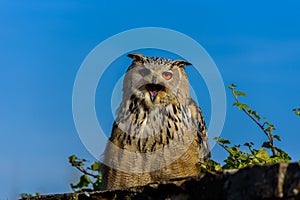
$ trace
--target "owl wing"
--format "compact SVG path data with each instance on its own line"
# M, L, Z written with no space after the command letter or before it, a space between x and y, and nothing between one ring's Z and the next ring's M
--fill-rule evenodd
M210 157L210 150L208 142L208 136L206 126L203 115L201 110L194 100L192 99L190 99L188 105L191 112L191 115L193 122L197 128L197 137L199 144L199 151L203 153L202 154L201 159L206 160L208 160Z

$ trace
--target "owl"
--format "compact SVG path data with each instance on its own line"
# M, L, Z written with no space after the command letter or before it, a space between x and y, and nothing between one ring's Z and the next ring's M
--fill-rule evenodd
M200 108L190 96L189 89L189 81L184 67L191 64L182 60L172 60L165 58L148 57L140 54L130 54L127 56L133 59L132 63L127 70L123 82L123 97L117 112L117 116L112 128L112 132L105 149L103 157L103 165L101 170L102 176L102 189L108 189L108 190L145 185L149 183L174 178L198 175L199 173L198 163L210 159L210 153L205 122Z

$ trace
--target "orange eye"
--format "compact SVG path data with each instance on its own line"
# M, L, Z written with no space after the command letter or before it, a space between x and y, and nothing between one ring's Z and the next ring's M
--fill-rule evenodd
M163 72L162 75L164 79L169 80L172 78L173 74L170 72Z

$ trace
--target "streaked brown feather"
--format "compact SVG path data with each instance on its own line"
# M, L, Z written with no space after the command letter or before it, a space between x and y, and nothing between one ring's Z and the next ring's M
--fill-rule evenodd
M103 161L108 165L103 165L102 171L102 189L116 189L147 184L151 182L172 178L197 175L199 172L198 163L209 158L210 154L205 123L201 110L198 106L189 96L189 83L183 66L174 67L174 61L168 59L145 57L138 55L138 61L134 61L127 71L124 81L123 88L124 93L122 102L118 110L118 116L113 126L112 133L106 148ZM163 90L159 92L154 102L151 102L146 92L143 92L143 87L135 86L135 81L139 81L138 71L134 71L136 68L147 67L152 70L151 72L159 75L161 69L159 67L169 70L171 65L173 72L182 78L176 82L166 82Z

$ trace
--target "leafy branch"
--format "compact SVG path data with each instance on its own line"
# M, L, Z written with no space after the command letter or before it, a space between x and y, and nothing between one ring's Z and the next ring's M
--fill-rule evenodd
M83 174L80 178L79 182L75 185L71 184L71 188L72 188L74 192L94 191L99 190L100 190L101 184L101 180L102 178L100 172L100 163L95 161L96 162L92 163L88 168L84 166L86 162L89 162L87 160L78 158L77 156L73 155L69 157L69 163L77 169Z
M273 135L273 130L277 130L276 129L273 124L272 124L269 122L264 118L264 123L260 123L260 120L261 118L256 111L252 110L247 104L244 104L239 101L239 96L246 96L246 92L236 91L236 86L237 85L233 84L229 86L226 87L232 90L231 91L234 97L236 102L233 103L233 106L237 106L239 110L241 110L253 121L254 121L267 137L269 141L264 143L264 146L271 149L273 156L276 156L276 149L274 145L274 138L278 140L279 141L281 141L280 137L277 135Z
M233 85L227 86L231 91L235 100L232 106L235 106L244 113L259 127L263 134L267 137L268 141L263 142L260 149L254 149L254 143L250 142L244 143L245 150L241 150L241 145L237 145L229 146L231 144L230 140L219 137L214 138L219 145L229 154L227 158L224 161L225 164L222 166L218 163L212 160L205 162L200 163L200 172L212 171L217 172L223 169L238 169L249 166L267 164L267 163L284 162L288 162L292 159L286 152L279 148L274 145L274 140L281 141L280 136L273 134L273 131L276 130L275 126L264 118L262 123L260 115L256 111L251 109L249 105L242 103L238 98L242 96L246 96L246 92L238 91L236 89L236 84L231 84ZM268 150L272 151L270 156ZM294 111L299 113L299 110Z

